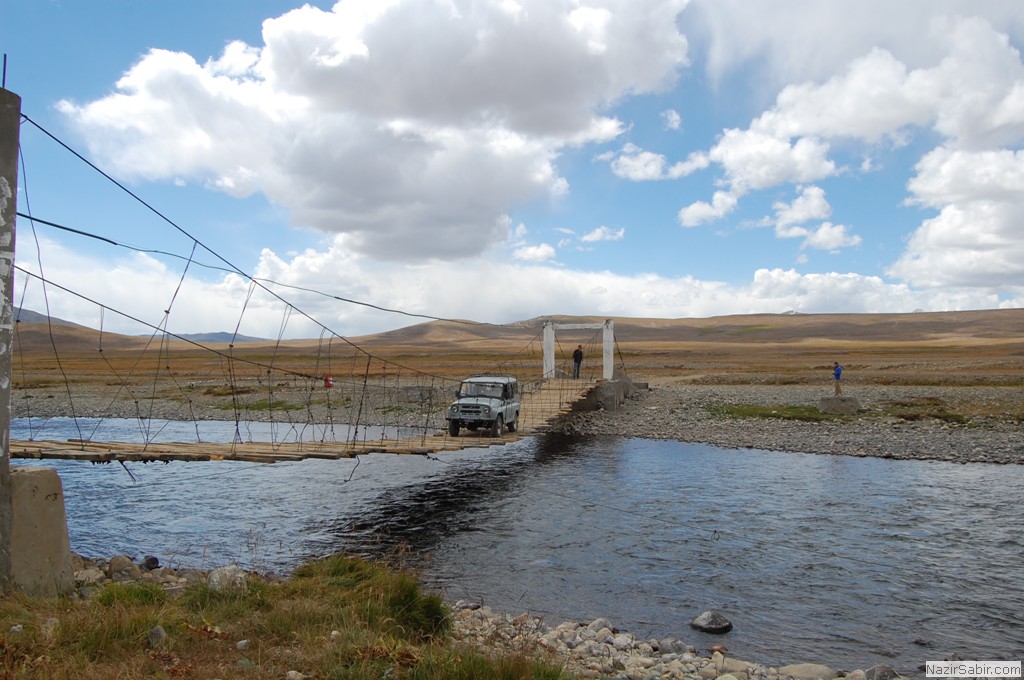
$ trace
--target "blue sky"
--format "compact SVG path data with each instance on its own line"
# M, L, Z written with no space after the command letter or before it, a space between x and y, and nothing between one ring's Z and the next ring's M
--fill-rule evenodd
M14 303L95 327L138 334L148 330L95 303L178 333L229 330L265 337L315 337L324 328L348 337L403 326L418 320L339 301L341 297L426 316L506 323L548 314L676 318L764 312L899 312L1022 307L1024 299L1024 10L1018 0L945 1L687 0L343 0L337 3L236 0L174 2L29 0L5 4L0 48L7 56L6 87L22 97L22 112L166 216L169 225L26 122L21 137L25 168L19 180L18 211L137 248L122 248L19 218L17 265L55 284L19 274ZM254 290L245 277L196 265L230 266L261 280Z

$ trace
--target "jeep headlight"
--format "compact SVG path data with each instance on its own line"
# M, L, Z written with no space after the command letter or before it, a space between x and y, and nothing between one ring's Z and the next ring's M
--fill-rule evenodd
M491 411L491 407L486 405L482 407L482 413L485 415L489 415Z
M449 408L449 412L453 414L457 414L459 409L457 404L452 404Z

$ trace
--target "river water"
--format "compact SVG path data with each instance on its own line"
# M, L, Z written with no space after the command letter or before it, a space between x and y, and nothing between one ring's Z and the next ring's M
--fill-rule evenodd
M251 569L286 573L305 560L339 551L372 555L404 550L426 584L450 600L470 599L513 614L529 610L549 623L607 617L619 628L644 637L676 636L703 650L725 642L732 656L772 665L815 660L843 670L886 662L912 675L920 664L956 653L967 659L1018 660L1024 657L1024 468L722 449L705 445L621 438L568 438L549 435L524 439L506 446L421 457L376 455L337 461L312 460L268 465L233 462L103 465L61 461L42 462L59 470L64 486L72 549L88 556L156 554L165 564L211 568L234 561ZM726 636L707 636L688 627L689 621L707 608L720 610L735 623ZM162 427L165 440L195 440L195 426L189 422L182 433ZM12 438L28 438L27 421L14 421ZM52 422L35 438L58 438L59 423ZM138 428L136 421L104 421L104 427ZM233 437L234 424L221 424L220 436ZM250 430L252 439L275 434ZM109 430L96 439L120 438Z

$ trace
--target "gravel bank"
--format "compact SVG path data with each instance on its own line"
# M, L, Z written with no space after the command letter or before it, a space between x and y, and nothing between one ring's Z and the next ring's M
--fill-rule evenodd
M652 384L650 388L637 390L616 410L570 413L554 430L568 434L623 436L705 443L730 448L751 448L780 451L974 463L1024 464L1024 440L1020 418L1021 389L1008 387L859 386L845 389L844 396L857 398L861 407L857 415L820 422L812 422L765 417L736 418L720 413L723 407L742 405L769 407L801 405L816 406L820 398L831 396L831 391L816 385L708 385ZM886 415L882 409L899 402L938 404L952 414L967 414L963 423L928 417L912 420Z
M747 405L763 407L800 406L816 407L821 398L831 396L831 386L751 384L732 385L661 382L634 391L616 411L572 412L553 426L550 431L578 435L605 435L699 442L723 447L969 463L1024 464L1024 395L1019 387L970 386L900 386L847 385L843 395L858 399L861 408L857 415L816 422L764 417L732 417L722 411L730 406ZM123 397L113 399L104 389L76 390L73 406L61 391L41 392L12 401L13 416L45 419L56 416L150 418L177 420L233 419L230 399L195 399L188 405L164 398L137 402ZM243 410L242 420L290 422L329 422L323 405L289 410ZM912 403L937 413L945 412L963 419L926 417L912 419L887 415L893 404ZM383 416L369 406L362 414L365 423L394 422L394 415ZM331 422L344 421L347 411L331 413ZM441 429L444 424L438 416L431 426Z
M840 677L850 680L894 680L902 676L891 666L880 664L866 669L841 670L816 662L804 662L777 667L729 657L727 648L723 644L703 652L675 638L645 640L615 628L609 620L602 618L589 622L564 622L552 628L527 613L514 617L472 603L456 602L452 636L491 655L522 653L548 660L580 678L616 680L831 680Z

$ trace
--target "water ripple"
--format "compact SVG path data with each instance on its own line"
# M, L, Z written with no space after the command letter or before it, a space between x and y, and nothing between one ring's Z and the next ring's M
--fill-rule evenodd
M403 548L421 556L424 579L453 598L469 597L513 613L529 609L550 622L608 616L618 627L645 636L674 635L704 648L725 640L734 656L772 663L819 661L845 669L885 662L911 673L924 661L959 653L963 658L1018 659L1024 656L1024 568L1020 559L1024 532L1024 468L732 450L669 441L540 437L489 450L479 449L427 458L368 456L359 461L310 461L264 465L228 462L134 466L135 482L120 467L54 462L63 479L73 548L88 555L149 554L192 566L213 566L233 560L252 568L287 571L308 558L339 551L377 554ZM692 617L711 607L723 611L736 625L725 639L698 633L687 626Z

